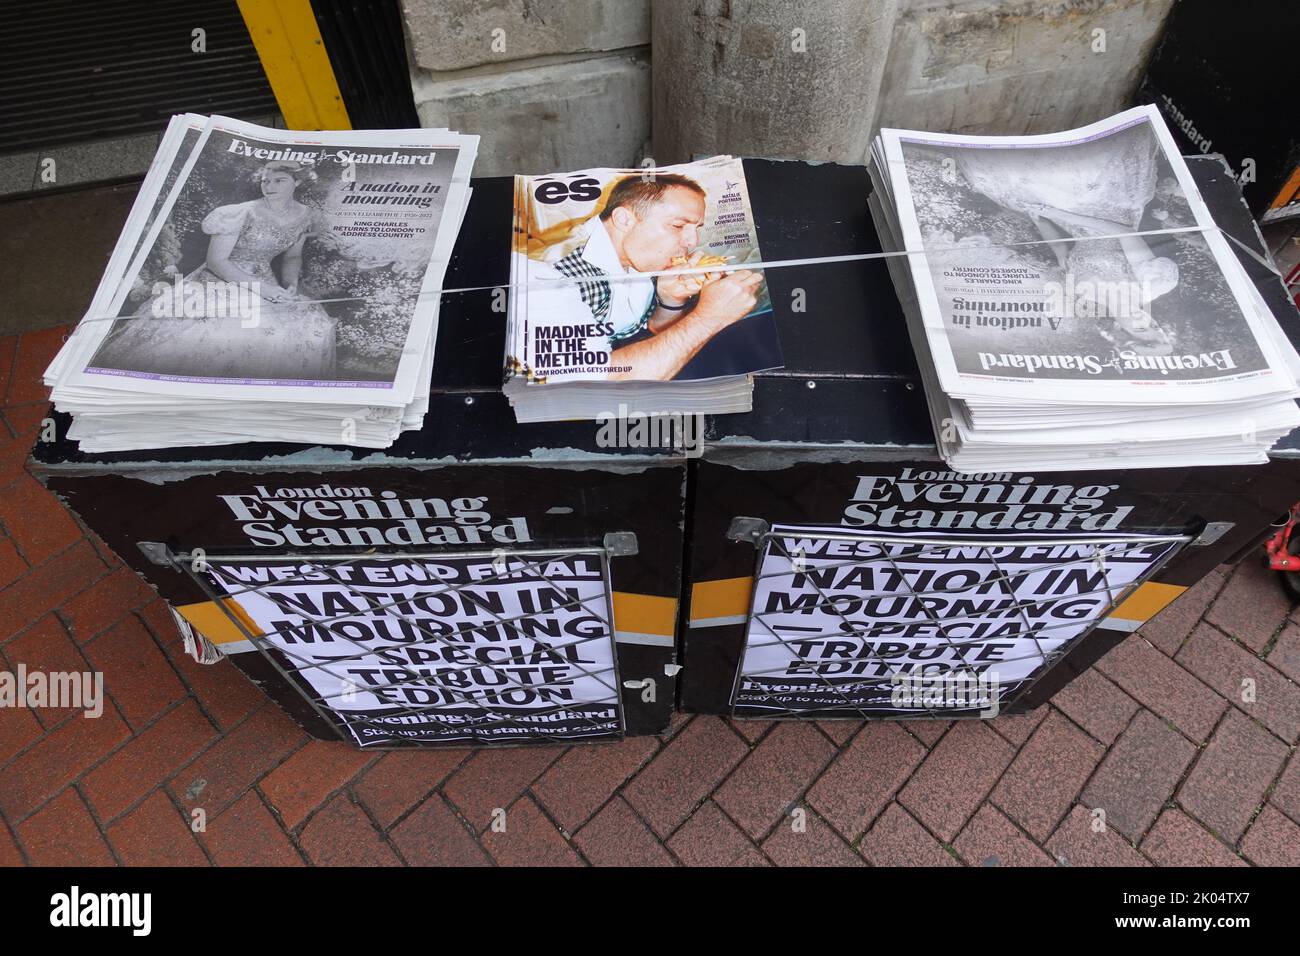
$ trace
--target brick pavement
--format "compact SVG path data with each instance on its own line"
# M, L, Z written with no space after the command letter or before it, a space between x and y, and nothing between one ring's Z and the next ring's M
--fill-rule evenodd
M46 408L37 377L66 330L50 330L0 340L0 655L5 669L102 670L109 702L99 720L61 711L0 708L0 864L767 865L1300 865L1300 619L1259 559L1216 572L1036 713L984 722L758 723L679 714L670 736L588 747L362 754L342 744L312 741L230 665L200 666L184 655L168 614L152 593L22 470Z

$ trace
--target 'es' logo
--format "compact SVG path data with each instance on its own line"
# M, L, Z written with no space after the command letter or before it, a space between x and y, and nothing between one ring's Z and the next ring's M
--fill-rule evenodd
M601 185L599 181L591 177L582 177L569 182L549 181L541 183L535 191L535 200L545 204L557 204L569 199L580 201L593 201L600 197Z

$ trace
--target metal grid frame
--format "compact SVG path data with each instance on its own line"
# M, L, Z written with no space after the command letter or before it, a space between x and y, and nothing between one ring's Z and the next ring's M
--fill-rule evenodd
M813 669L798 676L818 680L809 686L839 698L845 705L843 709L778 707L783 713L757 714L737 713L737 708L752 705L736 702L744 679L780 671L745 673L745 658L750 648L790 644L764 618L773 612L756 612L761 579L787 576L795 572L784 570L763 574L763 563L772 546L793 565L796 557L785 548L783 539L793 538L882 545L880 556L817 564L818 571L885 562L907 583L895 561L953 547L978 549L998 573L994 577L961 587L917 591L908 586L899 591L865 592L860 596L922 598L937 595L954 595L996 582L1007 589L1005 595L1016 600L1014 582L1028 575L1070 566L1095 565L1106 573L1105 558L1156 545L1169 544L1170 548L1130 583L1112 587L1107 574L1105 587L1096 591L1064 595L998 609L999 616L1015 610L1028 626L1028 608L1105 593L1110 600L1082 631L1053 650L1044 651L1036 633L1052 628L1030 629L1029 635L1038 653L1002 661L1037 659L1040 664L1026 677L1015 682L1007 699L999 699L999 711L1013 705L1093 631L1100 621L1188 545L1200 541L1203 535L1132 532L1120 535L1078 535L1032 538L993 537L908 539L867 534L840 534L824 529L774 531L766 521L741 518L733 522L732 538L753 542L757 553L744 639L729 700L728 714L737 720L920 719L980 719L977 706L955 709L920 706L887 713L854 703L833 681ZM1039 546L1052 544L1095 545L1090 556L1030 568L1014 574L1005 573L990 549L997 547ZM883 635L850 621L816 583L809 580L821 599L811 609L831 609L850 629L845 633L834 632L836 637L866 639ZM977 646L989 639L954 640L933 610L923 600L918 603L949 649ZM755 621L761 623L773 639L760 644L751 643L750 630ZM893 654L870 654L854 660L886 662L904 657L906 651ZM889 686L890 678L854 678L853 684ZM916 552L894 555L884 546L915 547ZM827 634L801 634L803 640ZM979 614L962 616L977 619Z
M616 742L626 735L626 714L621 692L609 559L628 552L624 534L607 535L604 546L458 551L376 552L325 555L283 551L275 554L223 554L199 548L185 554L150 545L152 560L183 573L211 600L282 678L343 741L363 751L377 751L455 747L489 747L558 744L572 745ZM565 600L547 611L586 607L598 598L572 599L537 569L545 562L582 556L596 557L600 562L605 633L569 642L566 647L604 640L610 643L611 666L593 672L575 663L576 669L610 689L618 730L577 738L541 734L507 713L460 727L468 738L368 745L358 743L346 726L369 726L370 720L349 722L339 717L303 674L316 667L329 674L328 666L374 655L372 650L360 647L358 653L321 662L308 661L270 640L275 631L253 633L227 603L243 594L297 582L319 584L307 574L325 574L329 582L359 596L348 584L328 571L363 561L488 560L504 558L505 569L467 584L435 588L367 609L387 612L422 598L456 593L464 588L518 581L518 575L530 573ZM299 575L249 586L238 583L223 595L206 579L204 572L216 574L215 565L241 562L301 564ZM455 647L454 638L480 629L483 625L463 626L447 634L436 634L400 613L387 616L409 625L430 639L402 645L408 647L441 645ZM361 690L395 690L423 685L455 697L461 689L424 680L372 686ZM534 732L501 739L470 733L499 726L517 726ZM455 667L484 668L500 676L499 668L521 661L520 656L490 663L476 661ZM435 712L446 704L400 706L393 714L410 716ZM608 701L572 701L530 715L542 717L586 704L606 705ZM531 615L503 618L486 608L495 626L508 625ZM352 617L346 614L320 620L303 615L312 624L328 625ZM534 636L530 639L548 650L556 649L542 638ZM599 727L595 718L583 717L578 720ZM335 637L357 647L357 642L340 634ZM507 688L527 686L507 678ZM522 567L510 563L521 558L526 562ZM466 700L467 705L482 706L481 702Z

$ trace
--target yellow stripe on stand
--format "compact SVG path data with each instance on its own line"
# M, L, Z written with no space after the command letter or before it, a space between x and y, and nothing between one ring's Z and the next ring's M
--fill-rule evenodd
M288 128L295 130L351 130L350 120L309 0L238 0L238 5Z
M674 598L615 591L612 595L615 635L617 642L671 647L675 645L676 622L678 601Z
M719 626L744 622L748 618L753 585L753 577L741 577L693 583L691 593L690 624L691 628Z
M234 650L233 646L242 642L248 643L248 647L239 650L252 650L252 645L247 636L259 634L260 630L240 605L230 598L221 600L225 610L215 600L176 607L175 610L203 636L227 653ZM230 618L232 614L248 632L241 631L239 626Z
M1108 616L1098 623L1099 627L1115 630L1133 631L1162 610L1187 589L1187 587L1155 582L1147 582L1141 585Z

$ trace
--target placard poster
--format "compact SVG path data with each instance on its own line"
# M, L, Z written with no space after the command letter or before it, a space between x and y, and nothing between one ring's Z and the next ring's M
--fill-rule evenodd
M872 716L913 716L926 711L995 710L1118 602L1127 590L1170 556L1181 540L1172 536L1128 535L1025 535L1007 536L863 532L841 527L776 525L763 547L733 700L737 716L766 717L787 713L831 711Z
M341 560L289 558L208 558L207 569L219 592L231 597L264 635L261 643L353 740L362 747L432 742L503 743L539 739L565 741L621 735L622 723L607 579L601 555L595 552L549 554L501 551L494 554L346 558Z

